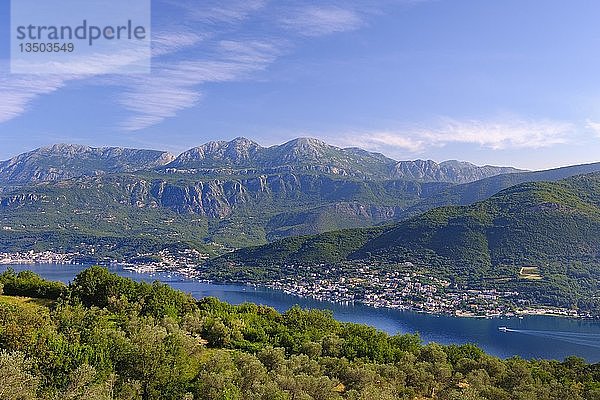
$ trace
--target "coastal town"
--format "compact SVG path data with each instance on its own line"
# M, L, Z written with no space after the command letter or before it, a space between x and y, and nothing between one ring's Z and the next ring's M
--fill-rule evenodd
M117 264L138 269L142 272L151 272L164 270L177 271L183 271L194 270L197 265L208 258L208 255L204 254L192 249L187 249L181 250L175 253L167 249L162 250L155 254L146 253L140 254L126 261L116 260L110 257L96 256L93 248L89 253L80 252L74 253L60 253L52 251L45 251L37 252L32 250L24 252L18 252L10 253L0 252L0 265L43 264L71 264L90 265L94 264L103 265L108 265Z
M353 269L345 266L342 275L340 267L332 266L322 266L317 269L309 267L296 267L297 274L284 277L267 285L274 289L281 290L288 294L312 298L317 300L344 303L358 303L373 307L415 311L436 314L449 314L470 317L514 316L516 311L514 305L518 299L518 292L501 292L494 289L486 290L462 290L452 286L449 281L418 272L412 263L406 263L397 269L388 269L377 266L362 265Z
M552 307L542 307L531 305L521 299L518 292L489 289L464 288L428 273L409 262L392 266L388 265L366 265L362 263L350 263L343 265L325 265L311 266L283 265L281 277L258 281L218 280L222 284L233 283L267 287L294 296L310 298L321 301L345 304L361 304L372 307L468 317L492 317L528 315L552 315L576 318L589 318L589 315L581 315L575 310ZM120 265L126 269L149 275L159 272L176 273L184 278L205 282L214 282L211 274L197 265L208 256L192 251L188 254L172 254L166 249L155 255L141 254L128 262L106 259L94 262L103 265ZM88 256L77 253L65 253L28 251L13 253L0 253L0 265L37 264L71 264L90 265Z
M32 250L26 252L4 253L0 253L0 265L9 265L32 264L76 264L77 254L73 253L57 253L50 251L36 252Z
M346 261L335 264L301 265L292 264L268 267L266 275L249 273L243 265L232 263L211 270L200 267L192 276L220 283L248 284L266 287L291 295L320 301L344 304L360 304L376 308L384 308L442 315L483 318L506 317L519 317L525 315L544 315L590 319L596 316L586 313L582 313L575 309L545 306L534 304L518 291L491 287L471 287L445 279L442 274L434 272L422 265L418 266L410 262L397 263L353 261Z
M317 300L348 304L362 304L377 308L384 308L467 317L492 317L528 315L553 315L577 318L581 317L576 310L547 307L543 308L530 306L520 298L518 292L492 289L470 289L452 285L449 281L432 276L423 272L416 272L417 268L409 262L391 269L380 266L359 265L352 269L345 264L342 275L340 266L320 266L317 270L313 267L286 266L298 271L266 285L269 287L293 295L312 298Z

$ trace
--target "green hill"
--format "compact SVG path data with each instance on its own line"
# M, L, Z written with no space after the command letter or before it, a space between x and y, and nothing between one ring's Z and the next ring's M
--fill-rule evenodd
M503 190L516 185L529 182L552 182L568 178L574 176L593 173L600 172L600 163L593 163L589 164L576 165L540 171L515 173L508 173L489 177L472 182L449 187L432 196L428 196L418 203L404 211L402 217L414 216L437 207L452 205L467 205L484 200Z
M571 178L555 183L542 182L522 184L505 190L485 201L462 207L455 206L438 208L403 223L369 242L355 252L351 257L364 258L368 253L393 259L403 250L417 251L430 250L447 259L458 269L478 268L484 270L500 264L545 264L556 261L580 260L584 261L595 260L600 257L600 173Z
M521 184L505 190L484 201L467 206L451 206L437 208L403 222L379 230L353 229L320 235L291 238L264 246L238 251L225 257L236 257L248 263L264 259L291 262L332 262L343 258L360 259L372 257L401 258L401 250L419 251L424 250L431 251L457 265L461 263L486 267L503 263L530 263L569 259L593 259L599 256L600 238L600 172L571 178L557 182L538 182ZM298 251L311 243L324 243L320 249L320 257L314 258L315 252ZM327 251L327 244L338 241L346 251ZM368 237L374 232L382 232L372 239L365 242L361 238ZM360 244L350 251L346 243Z
M290 272L290 265L319 267L334 264L356 263L396 265L410 261L417 268L425 268L431 275L448 279L454 284L474 288L492 288L519 292L524 299L540 304L598 310L600 270L600 172L571 178L557 182L526 183L505 190L487 200L468 206L441 207L379 231L358 229L285 240L265 246L238 251L207 263L205 271L222 279L226 278L225 270L238 274L241 268L254 271L257 276L274 277L279 268L286 266L285 271ZM229 265L238 268L222 268Z

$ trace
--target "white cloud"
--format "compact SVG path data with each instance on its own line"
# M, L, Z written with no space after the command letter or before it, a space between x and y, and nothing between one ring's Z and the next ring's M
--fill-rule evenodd
M51 93L64 86L65 80L59 77L37 76L29 76L25 75L21 76L14 75L10 76L3 73L0 76L0 123L5 122L17 117L26 112L31 102L40 96Z
M393 131L373 131L347 135L342 144L357 146L367 149L380 151L390 148L400 149L413 153L420 153L428 147L440 147L455 143L477 145L481 147L495 150L512 149L533 149L547 147L568 142L569 136L575 129L574 125L560 121L512 119L494 120L468 120L462 121L448 118L444 118L430 128L409 127Z
M262 70L278 56L280 43L270 42L266 40L216 40L218 27L204 27L202 32L192 27L199 22L239 23L252 13L261 9L267 2L262 0L235 0L224 4L219 1L180 1L162 0L185 11L178 30L164 30L153 33L152 44L153 67L150 75L118 75L110 73L122 66L134 64L144 56L133 51L101 57L89 57L82 63L71 62L67 64L68 75L52 77L38 77L31 75L20 78L0 72L0 94L3 99L0 109L0 122L5 122L26 112L31 102L39 96L52 93L75 79L89 78L89 84L117 87L117 102L134 114L121 124L122 128L129 131L142 129L161 122L167 118L176 116L178 111L191 107L198 103L202 96L200 85L209 82L220 82L245 79L253 72ZM163 24L173 29L173 23Z
M302 8L295 10L281 21L284 26L304 36L321 36L336 33L354 30L360 27L363 23L359 14L354 11L336 6L311 6Z
M181 50L195 46L207 38L208 34L202 34L186 31L179 31L175 32L166 31L162 32L154 33L152 37L152 53L153 57L157 57L168 54L177 52Z
M539 148L546 147L567 142L569 134L573 132L575 128L572 124L558 121L544 120L507 119L490 121L474 120L463 121L445 118L439 127L422 131L418 133L420 137L431 143L442 145L449 143L461 143L476 144L490 149L525 148Z
M236 23L246 19L249 15L262 9L266 4L266 0L232 0L225 2L221 0L186 1L178 0L164 1L185 10L187 19L205 22L216 23Z
M422 151L425 147L423 140L396 132L386 131L374 131L372 132L344 135L342 139L331 137L328 141L343 147L357 147L369 150L380 151L390 147L407 151L411 153L417 153Z
M252 73L263 70L277 58L287 44L284 40L240 38L240 33L231 34L231 25L240 23L254 14L260 12L267 4L267 0L234 0L224 3L217 0L210 0L199 2L192 0L160 0L165 4L184 12L179 25L173 30L173 22L159 15L157 25L167 29L155 30L152 39L153 70L151 75L127 76L105 75L121 67L134 64L146 56L133 51L88 59L86 63L68 63L68 75L51 77L17 76L0 73L0 94L3 100L0 106L0 124L25 113L36 98L52 93L74 80L88 78L85 84L114 86L123 90L116 94L118 104L134 114L122 124L122 128L129 131L142 129L161 122L167 118L176 116L178 111L195 106L202 97L200 84L211 82L235 81L248 78ZM274 6L286 16L283 25L301 36L317 36L357 29L363 22L356 11L336 6L282 6ZM219 40L224 32L229 40Z
M278 56L278 47L272 43L255 41L244 42L230 41L224 41L219 43L215 60L186 61L174 64L157 65L152 75L141 76L132 78L125 83L125 90L118 103L135 114L121 125L122 130L134 131L143 129L161 122L168 118L176 116L178 111L192 107L197 104L201 97L201 92L198 86L204 83L213 82L223 82L243 79L251 73L265 68Z
M48 71L40 76L52 76L65 82L73 80L88 78L100 75L111 74L122 72L128 73L132 70L136 70L140 71L149 70L148 52L143 49L129 48L112 54L96 53L64 61L51 61L27 62L18 60L14 62L14 66L21 71L30 71L33 73L40 71ZM23 76L31 76L29 73Z
M87 56L84 60L73 61L57 67L67 72L59 75L10 74L8 65L4 65L0 70L0 97L2 101L0 105L0 123L6 122L27 112L32 102L40 96L50 94L60 89L71 81L89 78L96 78L89 83L119 85L123 82L138 82L142 85L146 85L150 75L141 79L134 76L130 78L113 76L109 78L101 76L137 63L146 58L145 52L137 52L128 50L109 55L104 54ZM193 47L205 38L199 34L183 31L181 32L159 32L153 35L153 55L156 57L174 53L185 48ZM174 105L178 103L184 108L184 104L192 104L199 99L199 94L183 90L177 95L168 89L169 80L161 94L165 97L166 104ZM158 113L174 117L175 113L169 113L169 106ZM135 99L128 103L128 108L135 110L136 106ZM154 92L158 96L160 89L153 85ZM157 122L163 121L164 117L156 117ZM125 101L130 92L126 92L124 96ZM44 69L43 65L39 65L35 68ZM152 106L147 104L146 108L150 110ZM148 122L152 119L146 116ZM160 76L156 81L161 81ZM139 103L144 100L139 98Z
M600 137L600 122L596 122L589 120L587 120L586 127L594 132L597 137Z

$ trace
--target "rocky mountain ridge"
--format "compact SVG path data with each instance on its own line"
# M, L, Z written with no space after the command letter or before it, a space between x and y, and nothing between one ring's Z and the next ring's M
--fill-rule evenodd
M44 147L19 155L8 160L0 162L0 184L11 186L31 184L52 181L58 181L83 176L90 176L122 172L130 172L153 169L171 163L176 158L171 154L163 151L130 149L118 147L111 147L95 148L87 146L68 144L58 144L52 146Z
M207 175L214 176L251 175L291 173L305 173L324 174L348 178L375 180L389 180L400 179L424 182L466 183L492 176L520 171L512 167L476 166L467 162L449 161L438 163L430 160L396 161L383 155L356 148L339 148L311 138L298 138L280 145L264 147L251 140L242 137L229 141L210 142L184 152L177 157L165 151L128 149L116 147L96 148L86 146L61 144L37 149L0 163L0 185L12 187L50 181L58 181L77 177L139 171L149 171L168 174Z

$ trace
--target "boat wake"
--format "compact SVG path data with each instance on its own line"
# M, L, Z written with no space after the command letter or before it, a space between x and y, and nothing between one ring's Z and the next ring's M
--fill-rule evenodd
M584 333L572 332L554 331L534 330L512 329L506 328L505 332L511 332L540 337L557 340L579 345L597 348L600 348L600 333Z

